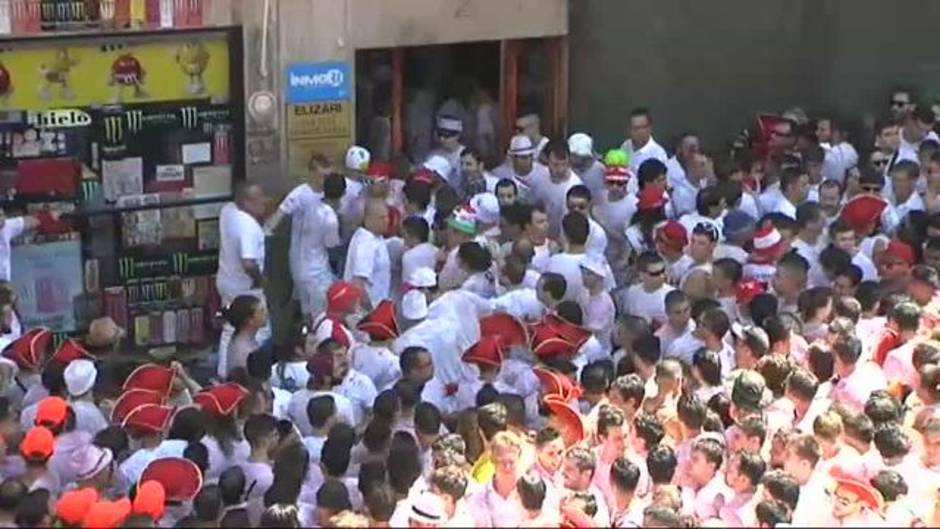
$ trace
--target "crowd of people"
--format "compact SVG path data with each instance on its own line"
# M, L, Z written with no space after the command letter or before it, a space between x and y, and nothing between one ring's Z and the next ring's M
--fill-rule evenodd
M0 437L0 525L74 527L913 527L940 526L940 148L935 110L899 89L873 131L874 146L853 144L839 120L791 109L780 116L764 116L726 152L707 154L693 132L680 136L671 155L654 139L652 113L638 108L628 118L629 138L601 156L587 133L550 141L530 115L518 125L502 165L488 169L476 149L461 145L462 119L438 115L435 150L417 165L373 159L364 148L351 146L341 167L320 155L310 159L309 178L274 207L259 185L243 184L221 214L218 292L226 309L213 379L197 380L178 362L129 367L115 360L123 331L107 317L93 322L86 335L52 347L50 330L19 328L13 292L0 287L0 310L7 343L0 360ZM289 266L300 323L273 346L266 291L266 240L289 218Z

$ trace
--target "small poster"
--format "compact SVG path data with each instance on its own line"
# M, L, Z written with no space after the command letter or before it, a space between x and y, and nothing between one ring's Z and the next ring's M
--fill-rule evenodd
M205 219L199 221L197 226L198 236L198 249L201 251L218 249L220 244L219 219Z
M158 182L181 182L185 180L185 165L172 164L174 165L156 165L155 177Z
M116 202L121 197L128 195L139 195L143 193L143 159L138 157L115 160L106 160L102 162L102 179L104 198L110 202Z
M47 327L56 332L74 332L77 326L74 312L75 300L83 294L83 273L81 243L78 239L40 244L28 244L13 246L11 259L12 282L19 296L20 315L24 328Z
M146 245L158 245L162 242L163 234L160 209L154 208L125 213L122 214L122 239L124 247L132 247ZM156 194L148 194L146 195L135 195L120 197L117 203L118 207L131 207L149 205L156 205L160 203L160 196Z

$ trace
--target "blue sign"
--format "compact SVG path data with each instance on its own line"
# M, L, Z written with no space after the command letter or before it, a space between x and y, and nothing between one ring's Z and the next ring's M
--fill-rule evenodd
M285 83L287 104L299 104L322 101L349 100L351 95L349 65L344 62L323 62L315 63L292 64L287 67Z

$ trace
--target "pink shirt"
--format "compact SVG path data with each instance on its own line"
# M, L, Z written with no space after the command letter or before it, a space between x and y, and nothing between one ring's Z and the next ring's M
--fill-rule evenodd
M887 356L883 365L884 376L888 382L899 381L909 387L913 388L917 386L917 372L913 365L912 357L915 343L909 342L888 352Z
M757 521L755 513L755 509L759 499L754 493L747 493L743 494L736 494L726 503L719 510L718 517L725 523L727 527L753 527L757 526Z
M887 384L882 369L877 365L871 362L857 364L855 370L848 376L835 383L832 394L832 400L843 402L856 411L864 411L864 406L872 392L886 388Z
M492 480L487 483L483 489L475 493L468 498L468 502L476 527L518 527L526 517L526 512L521 503L517 492L514 488L509 496L505 498L495 491Z
M725 504L725 499L731 496L731 492L725 483L723 474L718 472L709 482L697 490L691 487L686 487L682 489L683 511L688 514L694 514L701 521L709 520L718 517L720 507Z

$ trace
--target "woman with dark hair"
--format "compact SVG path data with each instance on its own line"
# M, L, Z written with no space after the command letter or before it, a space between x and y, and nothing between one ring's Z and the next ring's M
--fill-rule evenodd
M311 469L309 455L303 444L296 442L284 446L278 453L274 462L273 471L274 479L272 484L264 494L264 506L270 509L274 505L297 505L297 517L305 521L312 521L315 509L314 505L304 501L301 497L301 493L304 488L304 483L310 478L309 474ZM310 526L310 523L304 523L299 526Z
M269 506L267 510L262 515L259 523L256 527L263 528L297 528L302 527L299 518L299 512L297 506L286 503L277 503Z
M223 310L223 317L235 329L235 333L226 351L226 374L238 367L246 368L248 355L258 349L259 345L255 338L259 330L267 323L267 313L264 305L257 297L250 295L242 295L235 298L233 302Z
M200 441L208 451L209 466L206 473L206 479L217 479L225 469L233 465L246 462L250 454L250 445L243 437L242 417L246 414L244 408L250 404L249 391L238 383L226 383L210 387L195 395L194 400L202 409L205 419L205 434Z

